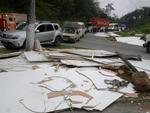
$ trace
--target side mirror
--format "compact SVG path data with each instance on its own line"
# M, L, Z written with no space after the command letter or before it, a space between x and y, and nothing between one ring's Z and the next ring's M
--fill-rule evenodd
M35 33L39 33L41 31L37 30L36 29Z

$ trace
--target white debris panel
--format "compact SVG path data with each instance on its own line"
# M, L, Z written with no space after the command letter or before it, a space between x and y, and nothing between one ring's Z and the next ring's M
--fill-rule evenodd
M108 83L114 81L120 82L125 81L118 77L116 72L109 70L100 68L103 64L116 65L121 65L123 64L121 60L117 58L94 58L96 57L114 55L116 54L114 53L101 50L86 50L80 49L77 50L73 49L70 50L58 51L55 53L50 54L51 50L45 54L43 50L41 53L37 52L26 52L25 54L26 60L22 55L18 57L2 60L0 60L1 65L0 69L4 69L9 72L0 72L0 101L1 99L0 108L0 113L40 113L51 112L68 109L76 108L88 110L97 110L101 111L103 110L122 96L126 94L134 95L135 93L132 84L128 84L123 86L117 87L118 91L109 89L116 89L112 84ZM150 63L146 59L141 61L130 61L137 69L149 72L150 67ZM79 59L75 56L77 59L70 60L66 59L69 56L64 56L64 51L68 53L73 52L69 55L78 54L85 57L86 55L87 61L84 57L84 60ZM56 55L56 59L60 59L59 62L49 62L55 60ZM33 61L39 62L41 63L28 63ZM53 64L64 64L60 66ZM49 58L53 57L52 60ZM44 62L47 60L48 62ZM75 66L74 68L71 66Z
M73 49L69 50L63 51L64 52L77 55L88 57L101 57L110 56L117 55L115 53L106 51L104 50L93 50L79 49Z
M61 63L66 65L80 67L87 67L96 66L100 66L100 64L90 61L84 60L61 60Z
M3 113L7 113L9 110L9 113L29 113L33 111L36 112L49 112L58 110L69 109L70 107L87 109L94 110L100 110L100 111L104 109L112 103L122 96L122 94L115 92L108 91L106 86L106 90L98 90L94 87L92 82L86 77L76 72L76 68L72 69L66 71L65 69L61 69L57 72L55 72L55 69L51 67L52 68L47 68L34 70L30 70L22 72L13 72L1 73L0 76L0 87L1 91L0 95L0 99L3 103L0 103L0 112ZM98 75L100 79L100 75L93 74L92 76L97 79L96 75L97 77ZM101 79L100 83L104 82ZM109 78L112 79L112 77Z
M51 61L45 56L44 56L42 52L28 51L30 52L24 52L25 57L26 57L29 62L38 62Z
M140 39L140 37L116 37L116 40L119 42L125 43L133 45L144 46L142 45L146 42L145 41Z
M100 37L109 37L109 35L107 33L103 32L97 32L99 33L95 33L94 35Z
M109 38L107 37L119 37L120 35L115 34L117 33L111 32L106 32L108 33L104 32L100 32L93 34L96 36Z

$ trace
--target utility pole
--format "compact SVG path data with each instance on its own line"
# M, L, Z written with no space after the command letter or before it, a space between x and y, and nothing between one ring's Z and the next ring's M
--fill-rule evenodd
M27 23L26 36L26 50L29 51L34 49L35 37L34 25L35 21L35 16L36 18L35 13L35 0L30 0L30 5L28 15Z

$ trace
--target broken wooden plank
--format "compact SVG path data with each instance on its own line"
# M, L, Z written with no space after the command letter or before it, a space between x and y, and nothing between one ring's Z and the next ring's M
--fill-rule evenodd
M3 59L15 57L21 55L22 52L14 52L10 53L2 54L0 56L0 59Z
M150 79L148 74L144 72L145 71L140 72L129 62L118 52L117 53L118 55L124 62L129 68L130 70L131 68L131 74L129 75L131 79L129 80L127 81L129 81L134 85L136 90L139 91L145 92L150 91ZM124 76L126 76L125 74Z

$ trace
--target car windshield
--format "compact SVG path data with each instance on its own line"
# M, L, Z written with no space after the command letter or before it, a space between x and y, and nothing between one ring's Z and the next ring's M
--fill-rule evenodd
M26 30L27 26L27 23L25 22L21 23L19 23L16 28L16 30ZM39 24L37 23L35 23L34 26L34 28Z
M16 30L26 30L26 27L27 23L25 22L21 23L20 22L17 26Z
M76 29L74 28L65 28L63 32L66 33L75 33L76 31Z

